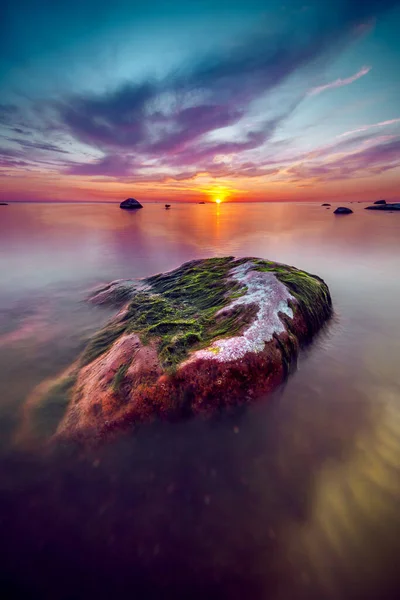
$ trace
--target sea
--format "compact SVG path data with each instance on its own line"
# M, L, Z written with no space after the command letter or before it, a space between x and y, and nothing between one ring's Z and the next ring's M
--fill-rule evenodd
M400 596L400 214L364 210L366 203L347 203L354 213L339 217L321 203L263 203L179 204L170 199L171 209L166 211L163 204L145 203L143 210L123 211L117 204L15 203L0 207L0 590L4 598L76 599L87 598L274 600L394 599ZM219 256L253 256L289 264L324 278L332 293L334 316L309 347L300 354L296 370L274 395L214 419L193 419L178 423L156 423L120 435L101 446L83 449L70 444L22 443L20 433L27 401L39 384L62 372L82 350L90 336L110 319L116 311L86 303L88 294L102 284L122 278L144 277L175 268L189 260Z

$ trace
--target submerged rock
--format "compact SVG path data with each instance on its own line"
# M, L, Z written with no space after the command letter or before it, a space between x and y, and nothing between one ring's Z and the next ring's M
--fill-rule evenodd
M9 204L5 202L0 202L0 205L2 206L6 206Z
M324 203L320 206L326 207L330 207L332 205L328 203Z
M339 207L337 208L336 208L333 214L343 215L348 214L353 214L353 212L350 208L344 207Z
M172 271L134 282L118 281L103 288L91 296L91 301L102 303L129 298L123 308L109 324L91 339L86 348L64 375L55 382L55 391L68 390L64 413L51 435L79 439L99 439L112 431L155 419L180 419L199 414L212 414L229 407L253 401L276 388L288 375L295 364L300 347L309 341L331 315L332 307L328 287L321 278L288 266L260 259L227 257L192 261ZM46 398L51 397L51 386L46 388Z
M120 204L120 208L125 209L140 209L144 207L136 200L137 199L132 198L128 198Z
M128 279L120 279L112 282L96 290L96 291L89 295L88 301L93 304L98 305L108 305L119 306L125 304L137 291L146 289L149 287L137 281Z
M366 207L365 206L365 210L371 210L392 211L399 211L400 209L400 203L387 203L383 204L376 204Z

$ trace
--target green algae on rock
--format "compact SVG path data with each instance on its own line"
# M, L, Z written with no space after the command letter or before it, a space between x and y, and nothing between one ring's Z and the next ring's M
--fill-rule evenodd
M126 303L114 319L92 339L71 368L76 376L72 385L68 385L69 401L67 408L57 427L56 435L78 438L102 437L113 430L154 419L178 419L197 414L212 414L222 409L256 400L260 396L275 389L286 377L295 364L300 347L309 341L331 315L332 305L328 287L321 278L289 266L257 258L225 257L191 261L172 271L136 281L116 281L92 294L90 300L95 303Z

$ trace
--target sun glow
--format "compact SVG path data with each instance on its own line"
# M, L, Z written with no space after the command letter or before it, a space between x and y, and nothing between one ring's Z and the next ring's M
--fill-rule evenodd
M222 204L228 201L230 197L232 189L226 186L218 185L214 185L203 190L208 197L208 201L217 205Z

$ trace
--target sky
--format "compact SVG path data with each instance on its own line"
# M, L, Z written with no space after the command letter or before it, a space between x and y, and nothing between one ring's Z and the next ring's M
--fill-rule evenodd
M146 3L133 0L6 0L0 9L0 201L119 201L131 196L144 201L295 201L400 199L400 0L194 0L155 0Z

